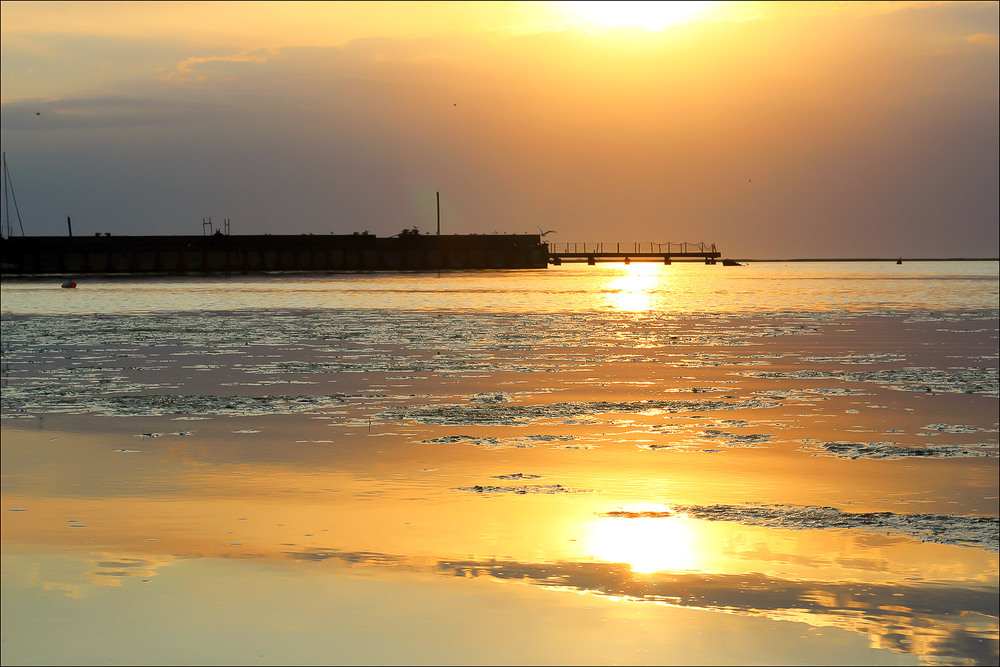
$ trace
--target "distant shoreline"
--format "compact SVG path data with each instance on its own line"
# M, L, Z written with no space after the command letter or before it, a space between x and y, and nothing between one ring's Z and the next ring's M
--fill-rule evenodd
M800 258L766 259L732 258L736 261L750 263L808 262L897 262L901 260L903 263L914 262L980 262L989 261L996 262L1000 261L999 257L975 258L964 257L944 258L921 258L894 257L890 258Z

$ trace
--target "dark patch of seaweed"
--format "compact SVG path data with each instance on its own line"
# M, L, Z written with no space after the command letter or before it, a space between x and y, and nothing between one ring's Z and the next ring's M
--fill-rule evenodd
M740 401L705 400L658 400L614 402L610 401L582 402L565 402L546 405L474 404L429 405L393 408L377 415L379 419L394 420L411 420L426 424L449 425L519 425L546 419L574 419L603 414L634 414L655 412L666 413L687 413L774 407L781 404L776 402L752 399Z
M853 382L864 382L875 383L895 390L919 392L979 394L994 397L1000 396L997 368L983 368L971 367L940 369L921 367L908 367L865 372L852 372L837 370L822 371L818 370L803 370L787 372L765 371L750 371L740 372L742 376L772 379L832 379Z
M1000 518L984 516L964 516L924 513L914 514L899 514L891 512L869 512L849 513L831 507L751 504L739 505L714 504L710 505L675 505L673 511L699 520L736 522L747 525L789 529L857 529L898 534L925 542L979 548L994 552L1000 551Z
M535 485L511 486L477 485L466 487L457 488L456 490L476 493L481 494L516 494L520 495L531 494L552 494L581 493L592 492L592 490L581 490L571 489L559 484L552 484L550 485Z
M913 457L924 458L987 457L994 457L998 455L998 445L994 443L980 443L960 445L942 445L910 446L889 442L872 442L868 443L846 442L822 442L802 441L807 445L798 449L819 456L827 456L851 459L884 459L888 460Z
M52 399L43 404L26 403L13 405L5 404L4 408L10 410L30 410L36 412L75 414L100 414L108 416L217 415L240 416L257 416L273 414L290 414L308 412L322 412L335 407L341 407L350 396L344 394L332 395L277 395L255 396L179 395L147 395L64 397L58 400Z

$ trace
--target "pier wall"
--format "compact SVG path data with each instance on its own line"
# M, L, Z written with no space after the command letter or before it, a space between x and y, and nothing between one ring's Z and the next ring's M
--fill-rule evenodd
M548 252L539 235L421 235L415 233L386 238L367 234L329 235L165 236L13 237L2 239L2 274L7 275L30 275L55 274L67 276L104 273L173 274L249 273L277 271L426 271L476 269L514 269L547 268Z

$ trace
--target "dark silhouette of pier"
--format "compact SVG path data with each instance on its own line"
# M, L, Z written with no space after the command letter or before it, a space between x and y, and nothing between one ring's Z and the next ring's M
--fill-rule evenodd
M108 233L74 237L69 226L69 235L57 237L8 237L0 240L3 276L18 275L151 274L212 274L302 271L428 271L484 269L542 269L567 263L583 263L696 262L715 265L721 256L714 244L698 243L544 243L540 234L490 235L437 235L408 230L387 239L366 233L345 235L258 235L234 236L218 231L197 236L114 236ZM723 259L722 264L736 263Z
M426 271L488 269L543 269L547 267L546 247L537 235L432 235L410 232L386 238L366 233L345 235L226 235L222 231L200 236L115 236L111 235L44 237L9 237L1 240L3 275L167 274L255 273L277 271Z

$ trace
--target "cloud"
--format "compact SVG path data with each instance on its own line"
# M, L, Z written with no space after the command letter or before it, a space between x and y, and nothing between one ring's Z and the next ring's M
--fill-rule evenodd
M260 49L252 52L246 51L231 55L199 57L190 57L178 64L174 69L164 72L161 77L164 80L175 83L200 83L210 80L228 80L233 78L237 75L226 65L249 63L264 63L273 58L280 52L276 49Z
M977 34L969 35L966 39L971 42L996 47L1000 41L1000 37L994 34L978 33Z

